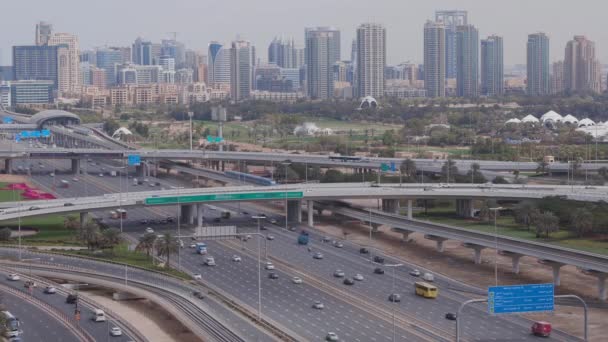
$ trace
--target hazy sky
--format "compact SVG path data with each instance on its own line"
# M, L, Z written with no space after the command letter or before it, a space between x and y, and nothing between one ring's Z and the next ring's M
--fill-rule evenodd
M606 25L608 2L604 0L444 0L171 0L3 0L0 15L0 65L11 64L11 46L33 44L36 21L43 20L52 22L56 32L70 32L78 35L82 49L106 45L129 45L138 35L154 41L170 37L172 31L178 32L178 39L186 43L189 48L205 49L210 39L228 42L238 35L256 45L260 58L266 60L268 43L276 35L295 38L297 43L303 44L304 26L336 26L342 31L342 59L350 59L350 45L358 24L371 21L384 24L387 29L387 63L393 64L408 60L419 62L423 59L422 41L424 21L434 18L434 11L440 9L461 9L469 11L469 22L479 27L480 39L494 33L504 36L505 64L524 64L527 34L539 31L547 33L551 40L551 60L563 59L564 44L574 35L583 34L596 42L598 58L603 62L608 62L608 32Z

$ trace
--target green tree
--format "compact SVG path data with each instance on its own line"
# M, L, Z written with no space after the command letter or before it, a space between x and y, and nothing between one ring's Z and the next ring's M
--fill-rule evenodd
M454 182L455 178L458 173L458 169L454 161L450 158L448 158L442 167L441 172L441 180L445 182Z
M382 137L382 142L384 146L393 146L395 143L395 135L393 130L388 130L386 131L385 131Z
M400 172L410 178L415 178L417 171L416 165L415 161L412 160L408 158L408 159L404 160L401 165L400 168Z
M71 215L64 217L64 223L63 221L64 228L71 230L77 230L79 227L80 229L80 222L77 217Z
M121 233L119 229L115 228L110 228L103 230L101 233L101 238L103 246L107 248L112 248L120 242L120 235Z
M92 250L100 245L101 240L100 227L95 221L91 220L87 220L84 225L84 226L81 230L81 239L86 242L88 248Z
M487 180L483 175L480 170L480 165L477 163L472 163L470 169L467 173L466 178L467 182L469 180L473 183L483 183L487 182Z
M335 183L344 182L345 178L343 173L338 170L330 169L331 170L327 170L321 179L322 184L323 183Z
M136 247L136 250L141 251L145 251L147 256L150 257L152 251L155 245L155 242L157 238L156 234L152 233L147 233L139 237L138 243Z
M593 230L593 215L590 211L585 208L577 208L571 213L571 217L570 221L571 221L572 228L579 237L583 236L587 233Z
M536 173L539 174L544 174L548 172L549 170L549 165L544 159L540 161L539 161L536 169Z
M551 212L545 211L546 212L539 213L534 216L534 223L536 227L536 237L538 238L545 234L546 238L549 238L551 232L555 232L559 230L559 220L557 216Z
M529 201L522 201L515 206L514 211L514 219L516 223L521 224L526 226L529 232L531 226L533 222L534 217L537 213L538 210L534 203Z
M173 237L170 233L166 233L161 237L156 240L155 247L157 252L157 256L166 258L166 262L165 267L170 267L170 256L178 251L179 247L177 239Z
M7 227L0 229L0 241L6 241L10 240L11 234L11 229Z

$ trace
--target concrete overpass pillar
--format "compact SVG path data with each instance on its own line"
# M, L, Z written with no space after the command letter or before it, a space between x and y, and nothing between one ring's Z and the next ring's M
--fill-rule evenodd
M296 222L300 223L301 221L301 201L299 200L288 200L287 203L287 210L288 222Z
M553 275L553 281L555 286L559 286L561 282L560 279L560 268L565 265L564 264L559 262L548 260L539 260L540 264L544 264L552 267Z
M180 205L180 218L182 223L193 224L194 224L194 220L195 214L194 209L194 205Z
M456 202L456 212L457 216L465 218L470 218L474 217L474 212L473 201L470 199L457 199Z
M138 164L140 165L136 165L135 170L136 176L139 177L145 177L145 173L144 164L142 163Z
M198 204L196 205L197 213L197 227L201 228L203 225L203 224L204 204Z
M223 161L221 161L221 171L224 172L225 170L225 162Z
M413 220L413 200L409 199L407 201L407 218L411 220L412 218Z
M481 253L484 248L486 247L478 245L469 243L463 243L463 245L464 247L473 249L474 253L474 263L478 265L481 264Z
M314 219L313 221L314 209L313 202L312 200L308 200L307 203L307 210L308 226L310 227L314 227Z
M518 274L519 274L520 270L520 260L523 255L516 253L505 251L498 252L502 255L511 257L512 259L512 267L513 273Z
M606 287L606 279L608 275L608 274L604 273L599 273L597 274L598 280L598 290L599 294L598 295L600 300L602 301L606 301L608 296L607 290Z
M448 239L441 237L433 235L425 235L424 237L427 239L434 241L436 241L436 248L438 252L443 252L444 250L444 241L448 240Z
M71 159L71 170L72 174L80 174L81 163L81 159Z
M402 234L402 238L401 241L404 242L408 242L412 240L408 237L415 232L411 231L402 229L398 229L392 228L391 230L394 232L401 234Z
M382 211L389 213L396 214L400 213L399 212L399 200L395 199L382 199Z
M80 226L82 228L86 222L88 218L88 212L82 212L78 214L80 215L79 216Z
M12 172L12 159L5 159L5 174L11 174Z

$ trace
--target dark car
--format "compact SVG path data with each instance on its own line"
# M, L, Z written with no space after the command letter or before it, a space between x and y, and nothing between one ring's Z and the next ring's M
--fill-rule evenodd
M383 269L378 267L379 268L375 268L374 271L375 274L384 274L384 270Z
M169 223L173 223L175 220L175 218L171 216L167 217L166 219Z
M268 278L271 279L278 279L279 277L277 273L273 272L272 272L268 274Z
M394 293L390 295L388 299L391 302L399 302L401 301L401 297L400 294L398 294Z
M365 248L360 248L359 252L362 254L367 254L369 253L369 249Z
M446 313L445 318L449 320L455 320L457 319L457 315L454 313Z
M141 221L140 219L140 224L144 225L147 224L148 224L148 220L146 219L142 219Z
M348 285L354 285L354 280L350 278L345 278L343 282L343 284Z
M69 202L67 202L65 203L64 204L65 207L71 206L74 206L74 204Z
M205 297L203 293L199 291L194 291L193 293L194 297L201 299L204 299Z
M219 218L214 218L213 222L217 223L221 222L221 219Z
M77 302L78 298L78 296L74 294L69 294L66 299L66 303L71 304L75 304Z

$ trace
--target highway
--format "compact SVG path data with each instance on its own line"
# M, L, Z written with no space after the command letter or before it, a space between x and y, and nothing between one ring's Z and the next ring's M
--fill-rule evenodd
M61 323L58 318L50 314L46 311L16 295L4 290L0 287L3 303L8 311L9 311L21 321L21 329L23 332L20 336L23 342L45 341L54 342L76 342L80 341L79 337L74 334Z
M322 297L324 288L338 298L348 298L349 302L353 299L344 295L343 289L344 285L338 284L334 284L336 281L331 275L336 268L343 268L348 274L352 274L356 272L364 274L367 279L362 283L358 283L352 288L362 292L358 297L363 298L362 305L373 303L374 306L379 306L386 317L390 317L387 313L391 308L386 298L390 290L387 291L387 287L390 282L389 272L379 279L370 273L371 267L359 256L355 254L354 259L360 259L360 262L350 263L346 260L353 259L353 255L341 257L342 251L338 252L336 248L325 246L316 246L323 249L327 260L332 260L332 262L324 263L319 263L324 266L323 270L309 269L307 265L315 265L307 251L300 249L303 254L290 253L294 251L295 234L285 233L294 235L290 238L284 237L279 232L276 242L281 241L279 245L273 241L270 246L275 246L285 247L285 250L278 257L288 263L284 268L278 267L281 271L278 281L264 278L263 288L270 286L272 294L279 293L283 293L289 298L297 298L301 301L305 300L297 294L292 294L289 290L285 290L284 287L296 286L296 289L300 291L306 291L308 300L312 297L307 288L303 290L299 285L306 285L306 282L311 281L311 285L315 285L315 289L322 292L317 294L320 298L324 298L331 302L331 298ZM203 267L201 257L192 253L191 251L185 251L181 257L182 266L187 268L192 272L199 272L203 274L204 279L220 286L226 291L237 296L241 296L243 301L254 307L257 303L256 283L257 273L253 268L255 267L255 261L248 259L254 255L250 255L243 260L243 264L248 263L254 266L244 271L240 267L242 265L234 265L229 260L233 253L244 253L243 256L247 256L244 252L240 252L237 246L232 243L224 243L210 242L209 245L221 266L216 268ZM415 315L424 317L423 322L434 324L440 318L439 325L444 333L449 334L449 329L451 322L441 318L445 313L454 309L458 302L464 300L464 297L453 294L450 297L456 296L446 303L442 303L439 310L433 305L429 304L433 309L422 306L418 306L418 312L427 314L419 314ZM133 236L138 236L143 228L137 222L143 218L150 218L151 213L149 209L133 209L129 211L129 219L122 223L128 231L136 230ZM412 287L412 278L406 275L402 275L398 282L402 282L401 287L405 289L402 293L404 297L401 305L412 304L421 305L415 302L422 299L411 295ZM506 326L511 327L500 334L507 336L512 336L516 340L520 340L521 336L509 334L524 334L523 339L527 334L528 327L525 322ZM104 186L111 190L114 186L114 191L118 188L120 180L112 177L106 177L100 178L94 177L96 182L103 180ZM271 302L266 304L264 311L272 309L281 314L283 307L288 304L277 299L277 304L273 304L272 298L268 298ZM295 270L305 279L305 284L295 285L289 283L290 277L294 275ZM398 317L399 322L413 319L410 310L399 310ZM235 222L242 226L247 226L251 227L254 223L247 219L239 218ZM162 181L168 186L180 184L164 180ZM283 281L283 287L276 289L274 288L275 284ZM346 251L352 252L356 248L347 246ZM162 210L166 213L159 215L159 218L172 213ZM213 214L206 219L214 218L213 210L207 210ZM441 286L442 294L448 291ZM411 296L406 296L406 290L409 290ZM292 269L287 265L298 265ZM488 328L496 322L489 322ZM271 257L275 249L271 247ZM279 260L276 260L277 265L282 265ZM235 278L240 280L235 282L230 280ZM69 189L58 189L59 192L64 191ZM47 181L51 181L50 177L46 177ZM479 331L479 329L471 329L471 331ZM473 312L477 315L482 315L478 312ZM336 322L339 328L341 322ZM422 301L425 305L429 301ZM379 303L386 303L383 305L376 305ZM337 294L335 287L339 288ZM365 341L367 336L362 336ZM330 284L328 285L316 285L318 284ZM386 322L382 326L387 327ZM333 261L334 257L339 260ZM490 329L487 331L494 331L494 329ZM369 288L366 282L369 281ZM243 204L244 209L247 204ZM267 301L263 299L264 304ZM370 309L365 311L374 311ZM249 291L245 291L248 287Z

